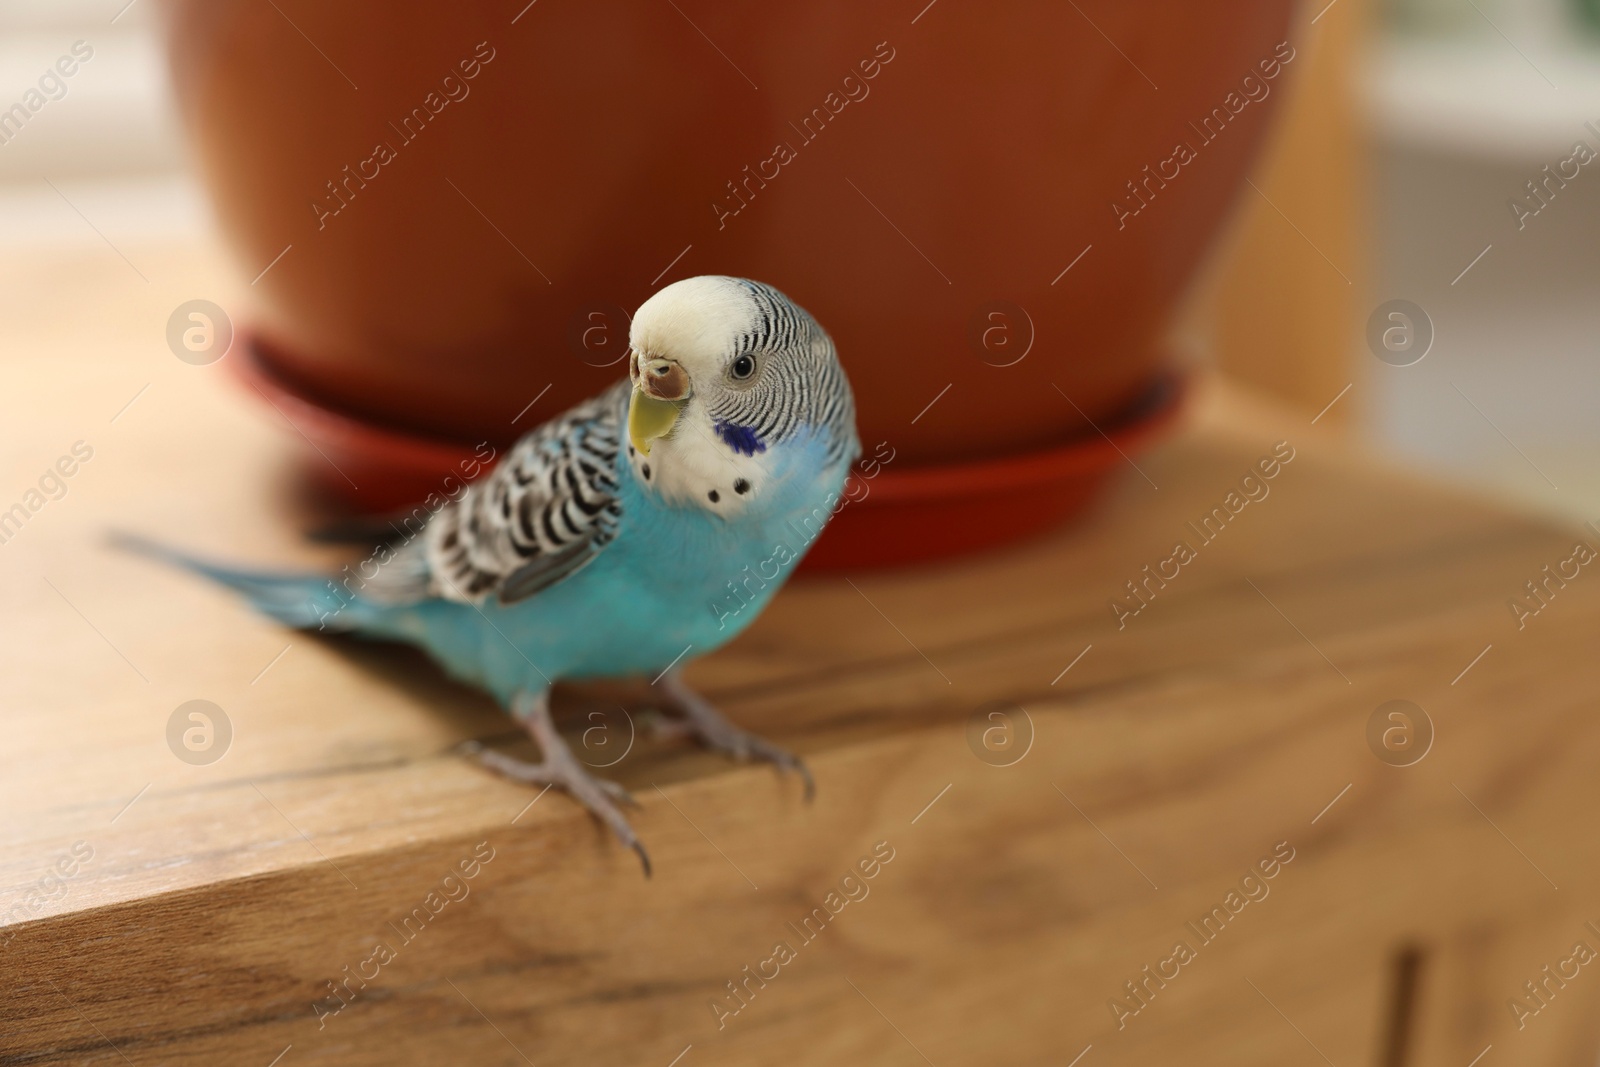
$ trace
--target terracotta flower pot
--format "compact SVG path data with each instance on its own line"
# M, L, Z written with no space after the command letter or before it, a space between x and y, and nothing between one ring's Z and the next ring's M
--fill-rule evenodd
M442 443L503 442L618 377L629 311L661 284L697 273L742 274L774 283L812 311L834 336L857 392L863 442L893 447L892 473L1054 452L1136 409L1162 372L1165 319L1234 197L1290 70L1289 0L1183 0L957 3L774 0L768 4L479 2L448 7L416 0L169 0L170 45L180 98L220 219L257 294L258 374L343 419Z

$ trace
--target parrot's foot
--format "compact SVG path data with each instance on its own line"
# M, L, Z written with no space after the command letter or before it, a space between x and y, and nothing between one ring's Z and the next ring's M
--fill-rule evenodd
M685 684L677 671L668 671L659 683L666 691L672 706L683 714L684 718L658 723L657 736L672 737L691 736L710 750L722 753L740 762L755 760L772 762L779 770L797 772L804 784L805 799L809 802L814 798L815 788L811 773L802 760L790 752L732 723L711 704Z
M520 695L512 703L512 714L539 746L544 759L537 763L519 760L496 751L479 748L474 753L484 766L510 779L531 784L562 788L611 829L623 845L635 851L641 860L646 878L652 874L648 854L632 828L616 806L617 802L637 806L631 795L618 783L593 776L576 758L555 728L549 710L548 693L536 696Z

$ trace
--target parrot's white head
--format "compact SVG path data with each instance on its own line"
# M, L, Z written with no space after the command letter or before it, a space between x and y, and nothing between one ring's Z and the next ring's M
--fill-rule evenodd
M676 282L655 293L637 309L630 331L629 377L633 385L628 422L630 462L638 479L669 500L695 504L720 514L736 514L759 495L776 468L785 445L793 440L824 441L827 465L852 463L858 451L852 394L829 337L809 314L773 287L746 279L702 275Z

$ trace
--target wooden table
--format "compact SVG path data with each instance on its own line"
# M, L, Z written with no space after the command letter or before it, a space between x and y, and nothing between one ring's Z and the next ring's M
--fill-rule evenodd
M1582 940L1600 949L1600 864L1596 630L1600 582L1586 567L1520 630L1507 602L1584 536L1399 474L1293 417L1206 382L1185 431L1139 463L1086 523L1004 553L931 569L796 581L744 638L689 672L731 715L805 754L820 790L807 806L795 782L642 735L614 772L642 801L633 818L656 860L653 880L573 803L494 779L454 751L465 738L507 739L507 723L484 698L450 685L417 656L287 634L216 589L107 548L107 527L134 529L241 560L327 565L336 557L298 540L292 429L212 368L181 365L164 347L165 315L184 298L239 299L206 250L134 248L148 287L104 248L4 263L0 299L7 351L0 409L2 510L81 439L94 454L0 550L6 740L0 762L0 1063L7 1064L840 1064L1391 1064L1483 1066L1593 1063L1600 1041L1600 966L1583 967L1519 1026L1507 1003ZM1406 768L1380 761L1366 739L1374 709L1397 698L1423 707L1437 734L1424 759ZM165 739L175 708L198 698L223 708L233 732L224 758L202 766L178 760ZM1033 742L1013 766L991 766L969 745L973 716L995 700L1025 708ZM1209 545L1191 530L1281 440L1295 455ZM1196 554L1120 631L1110 603L1183 538ZM892 855L810 942L795 931L873 848ZM1229 891L1275 851L1294 859L1243 885L1259 898L1229 912ZM563 703L575 740L604 696L589 692ZM1207 944L1191 928L1219 906L1222 932ZM1182 939L1194 956L1164 965Z

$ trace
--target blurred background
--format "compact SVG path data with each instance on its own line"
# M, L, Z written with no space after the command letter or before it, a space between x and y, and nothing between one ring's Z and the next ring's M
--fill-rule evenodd
M1301 17L1327 22L1306 44L1308 57L1257 171L1178 328L1191 347L1235 377L1352 430L1392 457L1543 509L1589 518L1600 503L1600 467L1580 462L1600 445L1600 362L1590 358L1600 324L1600 254L1592 238L1600 218L1600 167L1584 166L1561 185L1546 179L1582 144L1600 152L1600 4L1593 0L1333 0L1313 0ZM56 59L63 38L92 37L95 50L50 112L0 149L0 234L20 248L190 239L208 226L204 196L188 170L151 0L8 0L0 5L0 85L28 86ZM1404 368L1374 359L1363 336L1374 309L1391 299L1408 299L1426 312L1436 337L1425 359ZM1540 184L1547 206L1534 199L1529 182Z
M1600 308L1592 297L1600 271L1593 235L1600 220L1600 182L1586 165L1534 217L1518 216L1510 201L1540 207L1527 186L1572 157L1576 143L1600 151L1600 6L1586 0L1336 0L1357 9L1337 19L1316 0L1328 26L1255 183L1265 195L1248 203L1193 309L1190 325L1223 368L1316 411L1349 383L1354 387L1325 416L1361 434L1380 450L1449 479L1575 516L1593 517L1600 490L1590 463L1599 439L1600 362L1593 359ZM1393 298L1413 301L1430 317L1436 337L1428 355L1412 366L1394 367L1373 357L1363 336L1372 311Z

